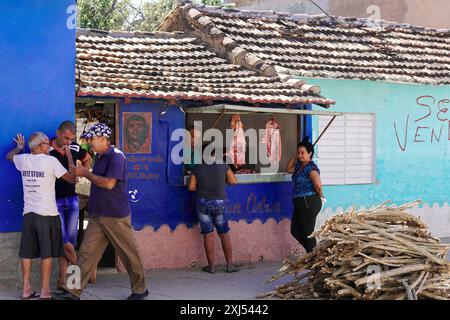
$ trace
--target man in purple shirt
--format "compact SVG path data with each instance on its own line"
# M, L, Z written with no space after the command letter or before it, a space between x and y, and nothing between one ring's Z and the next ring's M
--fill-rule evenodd
M95 163L92 173L82 166L76 167L76 175L85 177L92 182L88 207L89 221L78 255L77 264L80 268L81 278L80 289L69 288L67 284L62 286L65 292L55 298L76 300L80 298L83 289L87 286L89 279L109 242L112 244L125 267L130 279L132 293L127 300L143 300L149 293L146 287L146 280L143 265L133 235L130 216L131 212L127 195L127 165L125 156L121 151L111 145L110 138L112 132L107 125L100 123L93 127L81 137L88 139L92 150L96 152Z

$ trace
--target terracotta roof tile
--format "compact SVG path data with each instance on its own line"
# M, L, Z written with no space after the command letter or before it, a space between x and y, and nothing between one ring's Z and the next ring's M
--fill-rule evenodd
M241 66L230 63L210 51L195 38L173 33L109 33L101 31L80 29L77 33L77 64L76 73L79 96L92 96L168 98L241 101L267 103L314 103L328 105L335 102L322 97L315 91L311 94L292 84L283 83L279 78L262 76Z
M379 21L375 24L369 19L330 17L323 15L314 16L280 13L269 11L242 11L196 5L188 3L178 8L174 15L185 15L194 35L201 36L204 40L208 38L208 30L198 20L208 21L208 26L223 31L225 41L233 41L237 47L255 55L268 65L289 69L291 74L308 77L380 80L394 82L420 83L437 85L450 83L450 30L438 30L391 22ZM170 16L161 25L159 29L173 31Z

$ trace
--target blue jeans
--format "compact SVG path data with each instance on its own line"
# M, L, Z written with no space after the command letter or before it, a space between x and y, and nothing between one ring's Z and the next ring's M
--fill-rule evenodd
M79 207L79 201L78 196L73 196L71 197L61 198L56 200L58 211L60 216L62 236L63 240L63 244L70 243L75 247L78 233Z
M197 214L200 224L201 230L201 234L206 234L214 231L214 225L218 234L227 233L230 229L228 224L228 220L227 216L225 212L225 200L210 200L199 198L201 199L197 199L196 208L197 206Z

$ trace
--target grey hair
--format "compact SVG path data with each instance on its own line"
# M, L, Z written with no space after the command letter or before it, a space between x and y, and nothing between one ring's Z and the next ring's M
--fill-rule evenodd
M28 140L28 145L30 150L32 150L34 149L42 143L47 141L49 140L47 136L47 135L42 132L36 132L32 134L31 134Z

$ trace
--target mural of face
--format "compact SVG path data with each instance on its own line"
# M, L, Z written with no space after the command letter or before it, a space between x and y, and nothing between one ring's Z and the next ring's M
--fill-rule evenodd
M127 119L125 129L125 137L127 146L131 152L139 152L144 144L146 140L149 129L144 118L137 115L133 115Z

